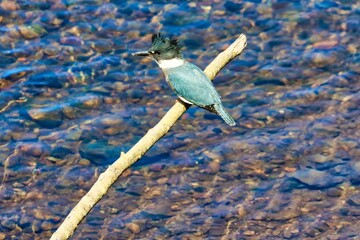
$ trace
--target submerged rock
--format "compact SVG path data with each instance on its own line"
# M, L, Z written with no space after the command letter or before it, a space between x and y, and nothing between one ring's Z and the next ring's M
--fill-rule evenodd
M42 26L35 24L36 25L26 26L19 26L19 31L24 38L29 39L33 39L41 36L47 33L47 32Z
M350 179L351 183L355 184L356 185L360 184L360 162L356 162L352 164L352 170L350 175Z
M313 169L303 169L297 171L293 173L288 174L291 178L304 184L310 188L328 188L334 186L343 182L344 178L343 177L335 176L325 171L320 171Z
M38 124L43 127L50 128L58 127L62 122L63 118L63 113L61 108L55 106L51 106L49 107L37 108L33 108L26 111L25 113L30 119Z
M351 196L350 197L347 202L349 202L347 203L353 206L358 207L360 206L360 193L356 193L358 194L355 194Z
M1 76L1 78L9 80L17 80L23 77L27 74L33 71L34 69L32 67L26 66L22 66L24 67L19 67L5 71Z
M50 72L42 72L31 75L27 81L26 80L25 85L29 86L40 87L59 88L63 87L65 84L69 75L70 74L64 73L58 73L52 72L48 71Z
M93 142L86 143L82 143L80 146L80 153L82 157L87 159L96 164L100 164L100 165L112 163L114 161L119 157L120 153L120 148L116 146L109 145L107 142L103 141L91 141Z

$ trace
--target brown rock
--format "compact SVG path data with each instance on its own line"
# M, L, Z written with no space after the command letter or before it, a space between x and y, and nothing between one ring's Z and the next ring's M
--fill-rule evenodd
M119 125L123 122L122 121L120 118L113 116L108 116L107 115L103 116L100 120L99 118L98 123L104 126L108 126L111 127L109 126Z
M112 50L112 46L113 46L112 42L104 40L98 40L94 42L91 45L91 46L95 51L100 52L107 52Z
M88 99L84 99L83 104L84 107L89 108L94 108L100 105L101 101L101 99L99 97L95 96L90 96L88 97L86 98Z
M215 173L219 172L220 168L220 164L218 160L213 160L215 161L210 162L208 166L208 169L207 169L209 173L213 174L217 174Z
M105 135L112 136L116 135L122 131L123 129L124 128L116 127L109 127L111 128L107 128L103 130L103 132Z
M126 224L126 227L133 233L140 233L141 229L139 225L135 223L130 223Z
M0 3L0 7L4 9L5 10L10 11L14 11L18 10L19 6L17 5L16 1L4 1Z
M47 45L49 46L45 46L44 50L43 48L44 53L50 56L52 56L58 54L60 52L60 48L52 45Z
M323 41L317 42L313 44L314 47L320 49L330 49L334 47L338 44L338 41L336 40L327 40Z
M43 146L39 143L24 143L26 144L22 144L20 148L22 152L26 153L26 154L36 157L42 156L41 155L43 151Z
M27 111L28 116L35 122L40 125L44 127L48 127L50 128L59 126L62 122L63 118L63 115L62 110L56 107L51 107L45 108L47 107L44 108L34 108Z
M64 37L60 39L60 43L65 45L69 45L78 46L82 44L82 42L81 38L77 37Z
M44 29L39 25L36 25L32 26L19 26L18 29L22 36L27 39L33 39L39 37L43 34L46 33L46 30Z
M181 209L181 207L179 205L175 204L170 207L172 211L180 211Z
M54 227L52 223L48 221L44 221L43 223L42 221L41 228L41 229L47 231L53 229Z
M251 236L255 235L255 231L247 230L246 231L245 230L243 234L246 236Z
M43 193L35 192L29 192L28 194L27 192L25 199L28 200L37 200L42 199L44 198L44 194Z

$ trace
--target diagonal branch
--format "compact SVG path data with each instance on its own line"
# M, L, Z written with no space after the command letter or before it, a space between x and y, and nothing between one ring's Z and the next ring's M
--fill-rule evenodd
M68 215L64 221L52 235L51 240L68 239L73 233L82 220L102 197L106 194L108 190L124 171L138 160L160 139L164 136L189 107L180 101L178 99L173 107L169 110L156 126L151 129L126 153L121 153L121 156L103 173L99 177L87 194L81 199ZM212 80L223 67L242 52L246 45L247 44L245 35L241 34L235 42L231 44L228 48L217 56L208 66L204 71L207 76Z

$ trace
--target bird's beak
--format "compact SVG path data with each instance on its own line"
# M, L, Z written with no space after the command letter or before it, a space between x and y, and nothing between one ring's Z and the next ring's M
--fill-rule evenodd
M133 56L139 56L146 57L150 56L150 53L147 51L142 51L138 52L132 53Z

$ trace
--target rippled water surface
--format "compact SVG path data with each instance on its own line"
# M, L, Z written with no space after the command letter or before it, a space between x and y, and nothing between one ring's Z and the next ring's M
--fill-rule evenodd
M155 63L145 59L134 58L128 53L149 48L152 33L159 32L180 38L185 58L203 68L242 33L247 35L248 45L243 54L227 65L214 80L226 108L238 124L229 128L218 116L195 107L190 108L168 134L161 140L137 163L124 173L104 198L91 212L75 232L74 239L126 239L131 238L154 239L304 239L308 238L349 239L360 237L360 124L360 54L360 4L357 0L289 1L273 0L172 2L164 1L133 1L69 0L33 1L20 0L0 2L0 239L48 239L72 208L89 189L106 167L137 142L166 113L177 97L172 93Z

